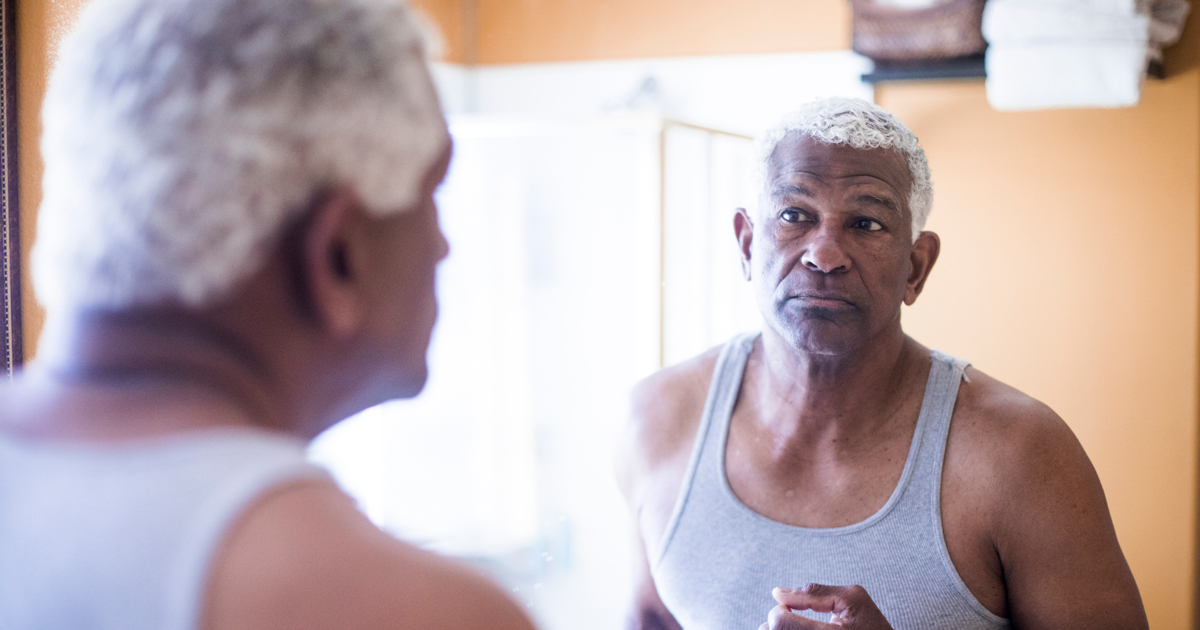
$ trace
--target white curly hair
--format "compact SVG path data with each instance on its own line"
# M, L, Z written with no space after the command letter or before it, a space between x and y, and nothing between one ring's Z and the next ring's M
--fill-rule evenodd
M394 0L92 0L75 31L66 41L50 82L43 109L44 192L33 256L33 277L38 297L49 308L118 308L171 302L194 307L212 303L261 266L274 243L316 194L332 185L352 185L372 214L383 215L415 207L423 175L445 148L448 136L426 63L424 37L408 9Z
M861 99L836 97L813 100L787 115L775 126L762 133L758 140L760 182L765 183L770 160L778 144L790 134L799 134L827 144L845 145L858 149L884 148L897 151L905 157L910 171L912 183L908 203L911 217L912 237L914 241L923 229L931 209L933 192L930 171L926 156L915 135L891 113L876 105Z

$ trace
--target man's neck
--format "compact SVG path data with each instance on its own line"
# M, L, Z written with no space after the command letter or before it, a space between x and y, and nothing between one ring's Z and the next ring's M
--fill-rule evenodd
M193 314L165 309L113 313L91 311L49 321L37 358L23 377L23 395L16 399L27 403L29 414L16 413L10 422L21 425L23 417L38 419L35 432L51 437L133 438L218 426L245 426L287 430L289 411L283 404L277 375L255 350L232 332Z
M914 374L924 372L916 368L929 362L928 355L920 345L906 336L898 326L854 351L838 355L813 354L792 346L768 328L764 332L750 383L760 421L785 441L790 437L806 441L817 435L829 439L850 441L888 422L913 394Z

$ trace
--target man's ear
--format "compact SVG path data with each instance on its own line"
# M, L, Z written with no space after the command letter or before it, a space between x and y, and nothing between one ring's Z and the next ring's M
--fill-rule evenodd
M734 217L733 225L735 233L739 246L743 276L747 281L751 280L751 267L750 263L753 234L753 223L746 209L742 208L737 208Z
M919 234L910 255L911 269L907 282L907 288L904 300L905 304L910 306L915 303L940 253L940 239L935 232L925 231Z
M311 309L319 325L337 337L348 336L360 328L367 307L362 298L363 274L366 266L365 255L366 217L361 200L352 188L343 186L331 189L323 195L313 211L302 238L302 263L300 267Z

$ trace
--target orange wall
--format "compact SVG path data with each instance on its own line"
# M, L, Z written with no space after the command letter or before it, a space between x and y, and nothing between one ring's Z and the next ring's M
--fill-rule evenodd
M850 47L849 6L845 0L611 0L596 1L564 0L411 0L413 4L436 22L449 47L442 59L456 63L506 64L551 61L835 50Z
M1169 80L1148 82L1138 107L1116 110L1074 110L1001 114L989 108L980 82L890 86L877 90L877 101L900 116L923 141L934 173L936 198L929 226L943 237L942 257L920 302L905 313L905 328L919 340L975 361L976 366L1046 402L1070 424L1094 462L1104 486L1121 543L1138 581L1152 629L1193 627L1197 493L1198 301L1200 282L1200 29L1193 21L1181 43L1167 57Z
M478 6L480 63L491 64L713 54L763 53L846 49L849 45L849 4L844 0L461 0Z
M443 49L440 56L440 60L453 63L468 63L477 57L477 36L473 19L475 7L473 1L455 0L412 0L410 4L435 28L442 41Z
M1131 109L999 114L988 108L982 84L961 84L891 87L878 90L877 101L902 116L927 148L935 180L936 200L929 226L943 237L944 250L924 295L904 316L907 331L920 341L974 361L977 367L1050 404L1074 429L1099 472L1120 539L1139 584L1153 629L1190 627L1196 521L1197 311L1200 217L1200 72L1194 68L1166 82L1148 85L1141 105Z

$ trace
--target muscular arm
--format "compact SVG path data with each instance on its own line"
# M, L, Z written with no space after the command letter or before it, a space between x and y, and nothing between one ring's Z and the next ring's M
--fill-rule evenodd
M615 454L616 474L620 488L629 506L637 536L635 590L628 618L629 630L675 630L681 627L661 600L650 572L649 557L659 550L646 547L645 540L658 541L663 534L680 491L710 379L719 349L715 349L684 364L658 372L636 386L631 394L629 419Z
M1059 629L1147 628L1147 623L1137 586L1119 545L1098 476L1078 440L1063 421L1047 407L973 370L971 383L963 386L948 446L943 492L943 511L948 547L961 575L984 605L998 601L1018 630ZM964 536L967 531L983 535Z
M635 579L635 587L632 606L629 612L626 626L627 630L682 630L680 625L661 600L651 574L645 546L641 541L639 535L635 552L637 565Z

